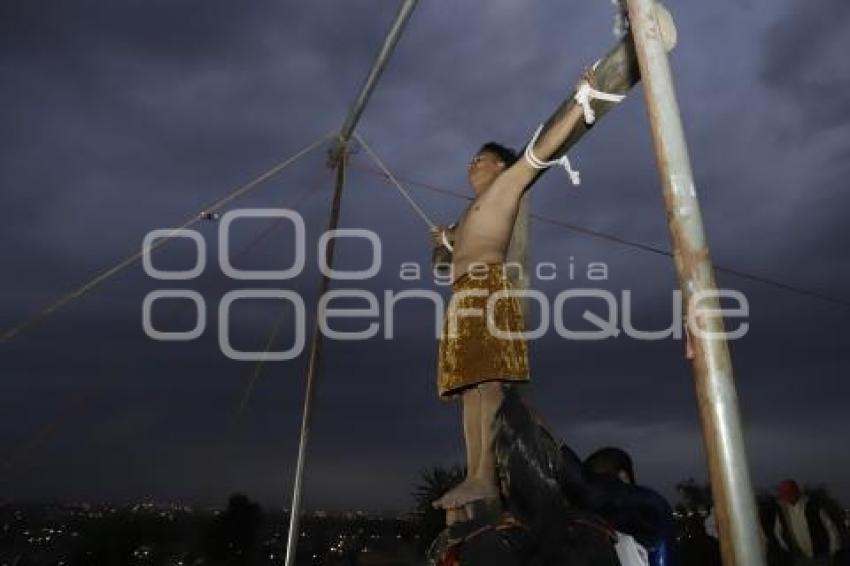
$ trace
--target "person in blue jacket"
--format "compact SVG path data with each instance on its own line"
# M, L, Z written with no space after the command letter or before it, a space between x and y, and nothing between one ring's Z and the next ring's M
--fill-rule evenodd
M664 497L648 487L636 485L633 461L626 451L615 447L606 447L598 450L586 458L583 464L585 480L588 485L586 505L611 523L617 530L633 536L648 552L651 566L670 566L672 562L672 547L674 539L673 510Z

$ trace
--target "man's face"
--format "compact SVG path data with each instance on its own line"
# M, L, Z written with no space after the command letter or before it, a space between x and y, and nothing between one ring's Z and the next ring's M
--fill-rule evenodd
M491 185L492 183L504 169L505 165L498 155L489 151L484 151L475 155L470 163L468 170L468 179L477 195Z

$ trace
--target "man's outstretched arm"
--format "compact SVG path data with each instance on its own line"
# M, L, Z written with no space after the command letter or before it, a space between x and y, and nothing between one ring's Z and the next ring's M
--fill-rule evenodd
M531 150L536 158L544 162L552 159L577 126L583 124L584 116L582 107L574 102L574 90L559 106L553 115L547 120L533 145ZM500 185L506 189L524 191L542 171L534 167L522 155L519 160L507 170L496 180L492 189L496 189Z
M640 72L631 34L626 34L614 48L593 66L583 77L593 89L617 96L626 95L640 80ZM532 149L535 156L541 161L545 162L564 155L593 126L582 119L584 110L574 99L572 92L546 123L537 141ZM661 37L668 52L675 47L677 40L677 32L675 23L669 11L660 2L656 6ZM518 186L524 191L541 173L522 159L515 166L506 180L513 186ZM597 121L616 104L599 100L594 101L591 105Z

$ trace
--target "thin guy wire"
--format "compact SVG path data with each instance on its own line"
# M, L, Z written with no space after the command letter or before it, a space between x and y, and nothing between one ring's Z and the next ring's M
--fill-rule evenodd
M191 226L198 222L205 213L214 213L228 203L255 188L322 144L336 133L330 133L302 149L293 155L260 175L254 179L242 185L229 194L205 208L178 227L171 230L169 234L159 239L151 245L133 254L91 279L74 290L62 296L32 316L0 335L0 343L6 342L83 295L106 280L135 263L147 253L154 251L172 239L175 233Z

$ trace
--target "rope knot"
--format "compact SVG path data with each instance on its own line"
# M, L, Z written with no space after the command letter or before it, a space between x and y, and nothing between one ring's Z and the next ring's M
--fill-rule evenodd
M583 79L578 86L573 99L583 108L585 123L591 126L596 120L596 115L594 110L591 105L592 100L601 100L614 103L620 103L626 96L600 91L592 87L590 83L587 79Z
M580 172L572 167L570 160L566 153L558 159L552 160L547 162L540 159L533 153L533 147L537 140L544 126L541 124L536 131L532 139L526 147L524 154L525 159L531 167L537 170L541 170L546 169L552 166L560 166L564 168L568 174L571 181L574 186L580 185Z

